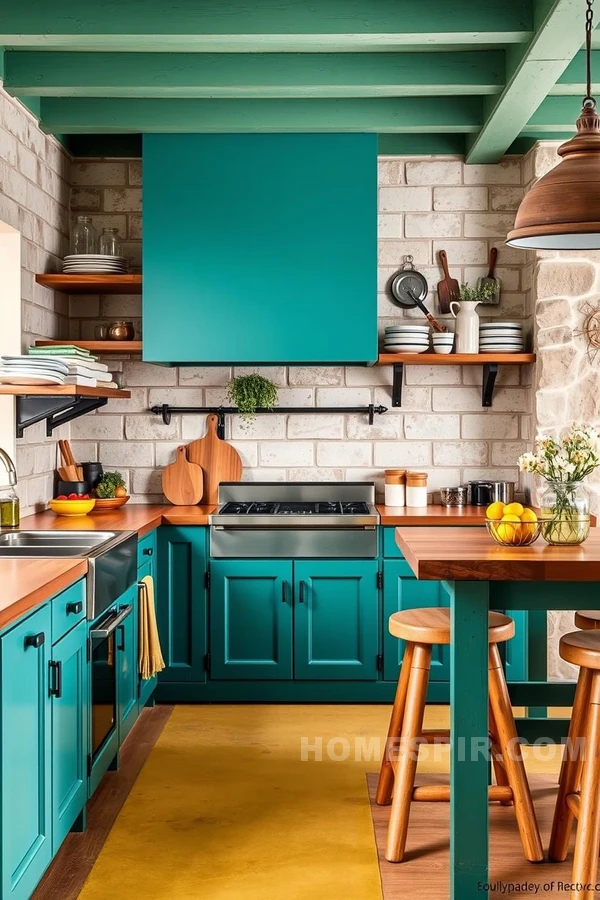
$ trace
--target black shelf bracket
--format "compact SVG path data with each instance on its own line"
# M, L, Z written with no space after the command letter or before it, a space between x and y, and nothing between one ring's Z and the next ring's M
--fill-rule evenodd
M403 363L393 363L392 407L401 407L402 403L402 397L403 375L404 366Z
M482 394L482 407L491 407L492 403L494 388L498 371L498 363L492 363L494 362L484 364L483 371Z
M27 395L18 395L16 399L16 427L17 437L22 438L26 428L42 420L46 420L46 436L51 437L54 429L107 404L107 397L94 398L77 396Z
M368 416L369 425L373 424L375 414L384 414L388 407L371 405L360 407L288 407L260 408L256 409L256 414L278 414L282 415L293 414L329 414L333 413L350 414L364 414ZM226 416L239 414L239 409L235 407L177 407L165 404L150 408L150 412L156 415L160 415L166 425L170 424L172 414L214 414L218 415L217 434L223 440L225 436L225 424Z

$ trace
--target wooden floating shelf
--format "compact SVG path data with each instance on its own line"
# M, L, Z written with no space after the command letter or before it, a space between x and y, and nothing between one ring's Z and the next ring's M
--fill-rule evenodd
M68 339L64 341L54 340L36 340L36 346L51 346L69 344L88 350L92 353L104 355L111 354L141 354L142 350L142 341L112 341L108 340L98 341L84 341L72 339ZM80 361L85 365L85 358Z
M403 370L405 365L430 366L471 365L483 365L482 407L492 407L493 393L499 365L525 365L534 363L537 356L533 353L505 353L447 354L425 353L418 354L410 353L381 353L378 359L377 365L389 365L393 366L392 407L401 407L402 399Z
M381 353L378 359L377 365L394 365L398 364L413 365L486 365L492 363L514 365L522 365L534 363L536 359L535 353L492 353L460 354L456 353L448 354L424 353L419 354L405 353Z
M37 283L49 288L69 294L142 294L142 276L138 274L127 274L113 275L83 274L74 275L66 274L39 274L35 276Z
M55 397L62 396L108 398L130 398L130 391L120 389L57 384L55 385L0 385L0 395L29 396L48 396Z

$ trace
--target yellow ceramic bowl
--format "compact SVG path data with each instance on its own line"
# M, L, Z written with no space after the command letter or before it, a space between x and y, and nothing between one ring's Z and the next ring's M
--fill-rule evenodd
M79 500L61 500L53 499L49 501L49 507L55 514L63 516L85 516L95 507L95 499Z

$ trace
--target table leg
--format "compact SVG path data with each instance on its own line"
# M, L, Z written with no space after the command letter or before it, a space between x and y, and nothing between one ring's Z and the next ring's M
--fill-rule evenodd
M482 900L489 895L482 887L488 880L488 759L487 746L488 724L488 630L489 586L487 582L454 582L451 597L451 822L450 849L450 900Z

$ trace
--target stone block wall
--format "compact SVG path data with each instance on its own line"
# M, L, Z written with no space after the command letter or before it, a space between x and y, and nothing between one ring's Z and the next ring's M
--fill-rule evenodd
M525 449L531 433L530 372L517 366L501 368L492 409L481 408L481 369L477 367L406 367L402 410L391 409L392 368L388 367L279 367L267 368L264 373L278 384L281 414L261 417L248 429L237 419L228 419L228 435L244 458L244 478L261 480L374 480L381 492L383 469L397 465L428 471L431 490L481 477L517 479L516 458ZM506 158L500 165L466 167L460 157L379 158L379 264L378 283L379 331L402 318L420 318L422 314L404 311L390 301L385 286L409 253L430 284L429 309L437 313L436 284L443 276L436 257L440 248L447 249L452 274L461 281L473 282L486 272L490 247L499 247L498 275L503 282L502 307L485 309L487 319L500 315L524 321L529 330L531 320L524 254L504 247L504 240L525 187L521 157ZM79 458L101 458L106 465L124 470L132 493L138 499L160 499L160 468L172 460L176 445L203 435L204 421L200 416L175 416L169 426L147 412L149 406L165 403L188 406L226 404L226 386L233 372L229 367L192 367L168 370L132 359L105 358L132 392L131 401L113 401L102 411L74 422L71 431ZM141 230L141 181L139 160L73 160L71 215L90 214L98 228L118 227L135 270L140 266ZM124 296L87 296L70 298L71 338L93 338L96 324L127 317L139 328L141 311L139 298ZM311 414L311 407L361 405L373 402L390 408L372 427L361 416ZM285 406L306 406L306 415L285 415Z
M61 338L69 335L68 301L65 296L36 284L35 273L60 270L60 261L67 251L69 227L70 158L56 139L43 133L34 117L17 101L12 98L0 86L0 220L21 232L22 276L21 287L23 351L37 338ZM24 438L17 442L18 491L23 511L29 512L52 496L53 474L56 465L56 440L61 437L68 437L68 426L55 431L53 439L47 439L43 422L26 430ZM9 302L5 296L2 302Z

